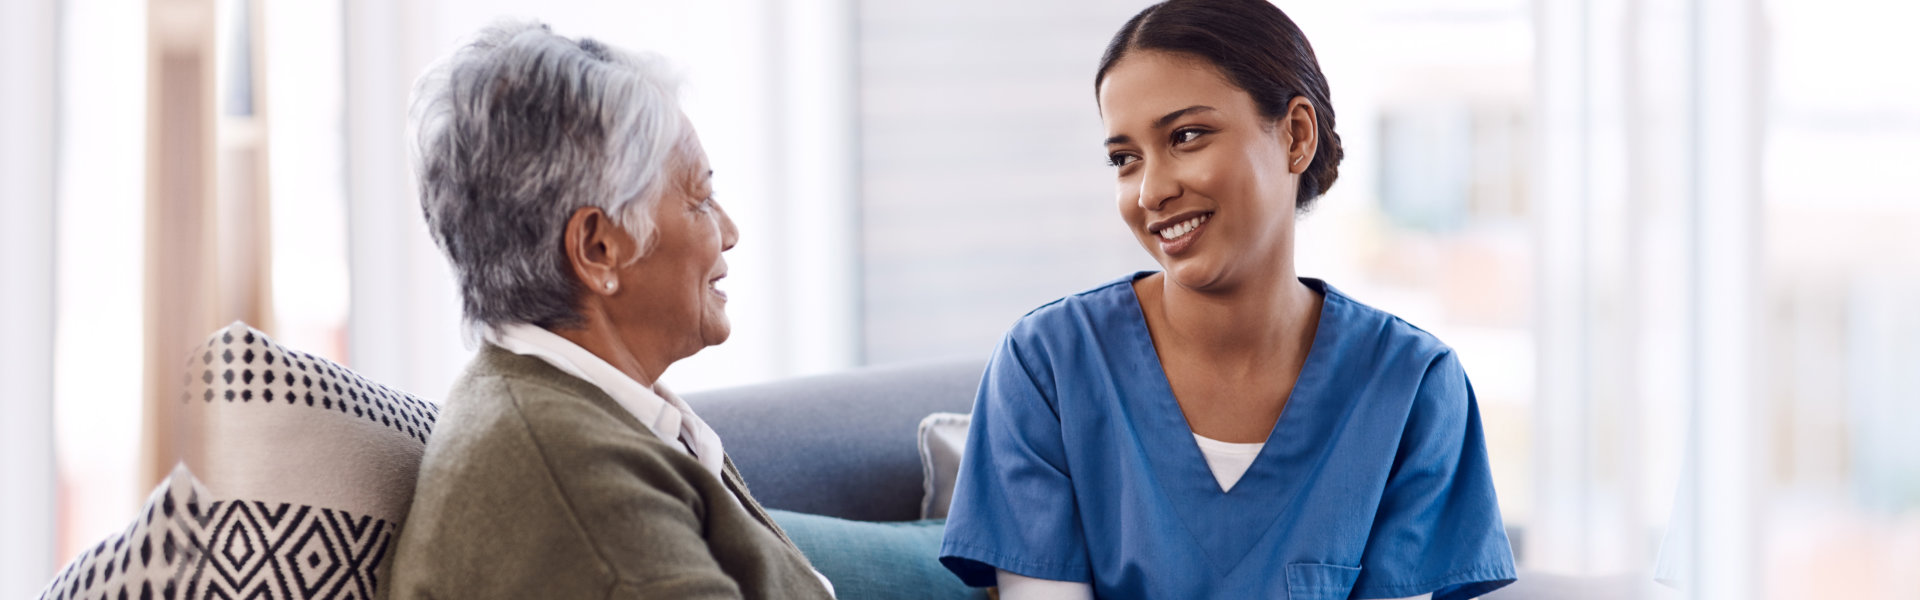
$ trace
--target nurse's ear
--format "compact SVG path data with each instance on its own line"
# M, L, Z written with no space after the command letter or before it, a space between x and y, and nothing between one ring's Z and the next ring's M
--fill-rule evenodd
M1275 130L1288 157L1287 172L1297 176L1303 174L1312 164L1312 160L1318 148L1318 134L1316 109L1308 99L1302 96L1293 98L1288 104L1287 112L1277 120Z

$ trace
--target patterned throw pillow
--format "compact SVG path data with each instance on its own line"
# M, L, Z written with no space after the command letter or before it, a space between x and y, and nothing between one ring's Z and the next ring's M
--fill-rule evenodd
M384 563L409 508L421 455L438 413L438 406L373 382L326 359L286 348L238 321L216 333L189 360L185 391L180 398L185 435L201 449L193 462L175 469L127 531L80 555L43 591L42 599L89 598L169 598L223 597L281 599L380 597Z
M201 504L210 496L182 464L150 494L137 519L125 530L84 551L60 571L39 597L44 600L59 600L105 598L194 598L199 594L181 595L183 576L201 561L205 542L189 525L195 521L187 514L207 512Z
M327 359L284 347L243 323L236 322L211 336L205 346L187 360L185 389L182 394L183 421L198 429L199 459L189 465L215 494L225 497L330 507L398 523L406 516L427 438L438 412L438 406L367 379Z
M132 525L80 554L61 571L39 597L45 600L138 598L144 599L203 598L374 598L378 582L372 576L396 531L392 523L330 509L242 500L216 500L183 463L153 491Z

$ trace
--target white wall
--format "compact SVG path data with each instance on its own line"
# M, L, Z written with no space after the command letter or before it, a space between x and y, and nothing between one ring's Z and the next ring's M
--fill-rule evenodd
M52 363L53 326L54 168L55 132L51 118L55 101L56 10L53 0L16 0L0 5L0 80L8 83L0 89L0 280L9 290L0 296L0 415L0 494L0 597L23 597L40 590L52 570L54 490Z
M1107 40L1124 21L1150 2L984 0L972 2L861 2L858 26L862 341L864 360L877 363L950 356L985 357L1016 319L1039 305L1153 264L1118 218L1111 169L1104 166L1104 130L1095 107L1092 77Z

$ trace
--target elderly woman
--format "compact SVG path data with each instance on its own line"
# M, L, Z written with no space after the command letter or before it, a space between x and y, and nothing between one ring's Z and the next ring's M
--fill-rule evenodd
M465 319L485 343L451 391L422 463L414 503L396 547L390 588L396 598L829 598L831 589L750 495L714 431L657 380L674 362L727 339L726 295L714 286L728 272L722 253L737 241L736 227L713 199L711 171L698 137L677 104L674 84L656 58L559 36L540 25L493 26L426 74L416 88L410 126L423 212L460 285Z

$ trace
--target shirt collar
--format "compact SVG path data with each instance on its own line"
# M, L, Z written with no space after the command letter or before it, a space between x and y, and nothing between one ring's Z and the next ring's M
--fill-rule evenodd
M602 359L569 340L540 327L528 324L511 324L487 329L483 335L485 341L515 354L537 358L572 376L595 386L611 397L657 436L677 449L690 452L703 468L724 481L724 449L718 434L693 412L690 406L662 384L656 383L649 389ZM814 574L833 596L833 584L815 568ZM742 502L739 497L729 494L737 502ZM685 440L685 446L674 441Z
M650 430L653 434L677 448L681 448L680 440L684 440L696 459L718 476L724 465L724 450L717 434L701 420L683 400L660 383L647 387L597 356L567 339L540 327L528 324L510 324L489 329L484 334L486 341L516 354L537 358L602 390Z

